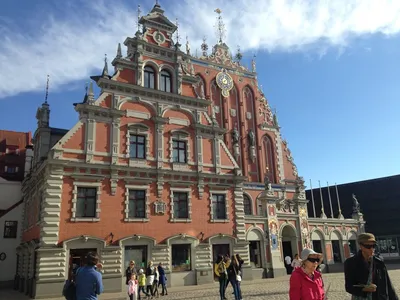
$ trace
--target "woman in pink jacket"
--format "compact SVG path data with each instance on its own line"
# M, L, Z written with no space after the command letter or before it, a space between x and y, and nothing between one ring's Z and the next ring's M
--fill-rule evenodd
M301 252L302 266L295 269L292 274L290 280L290 289L289 293L290 297L290 300L324 300L325 294L323 281L320 272L316 271L316 269L322 258L322 254L318 253L311 249L305 249Z

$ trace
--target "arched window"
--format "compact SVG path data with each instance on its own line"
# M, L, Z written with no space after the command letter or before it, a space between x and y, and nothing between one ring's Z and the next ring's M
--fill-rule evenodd
M160 90L163 91L167 92L171 92L171 82L172 82L170 73L168 71L164 70L162 70L160 74Z
M275 154L273 145L272 141L270 137L266 135L264 138L263 142L265 155L265 165L266 169L265 170L267 176L272 183L276 183L275 162Z
M246 195L244 195L244 201L243 199L244 207L244 214L247 215L252 215L252 205L250 197Z
M146 66L144 69L144 87L154 89L155 87L155 72L153 68L149 66Z

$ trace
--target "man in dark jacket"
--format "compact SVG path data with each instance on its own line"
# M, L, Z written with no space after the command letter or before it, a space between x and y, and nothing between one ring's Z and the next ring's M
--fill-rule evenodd
M374 250L376 246L376 240L374 235L370 233L363 233L358 236L357 240L360 248L358 254L351 257L346 260L344 265L345 271L345 287L347 292L356 297L360 297L366 299L371 299L371 295L373 300L398 300L397 296L391 282L385 265L382 259L374 255ZM371 269L372 271L372 279L369 285L368 280Z

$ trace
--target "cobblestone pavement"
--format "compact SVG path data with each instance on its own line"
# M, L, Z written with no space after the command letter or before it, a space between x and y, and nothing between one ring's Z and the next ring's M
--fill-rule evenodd
M289 283L289 277L281 277L283 278L270 279L259 281L258 279L256 283L244 283L242 286L242 295L244 300L250 299L259 300L263 299L274 300L288 299ZM344 290L344 276L341 272L334 274L324 274L325 285L328 290L328 300L346 300L352 298ZM168 295L168 299L196 300L200 299L219 300L218 293L218 286L202 290L190 291L191 290L175 292ZM395 286L398 295L400 295L400 270L392 270L394 271L389 271L392 282ZM229 299L234 299L231 286L229 286L225 296Z
M243 282L242 287L242 295L244 300L252 299L257 300L265 299L274 300L288 299L289 281L289 276L279 278L259 280L249 282ZM169 288L169 295L158 298L164 300L171 299L176 300L180 299L191 300L207 299L208 300L219 300L218 293L218 284L211 285ZM329 300L349 300L351 296L344 291L344 277L342 273L334 274L323 274L326 288L329 288L328 295ZM8 291L0 290L0 300L24 300L28 298L22 294L12 291ZM400 294L400 269L389 271L392 282L394 285L399 296ZM123 294L104 294L99 297L100 300L105 299L114 300L127 299ZM229 299L234 299L231 286L229 286L225 296ZM57 298L56 300L63 298Z

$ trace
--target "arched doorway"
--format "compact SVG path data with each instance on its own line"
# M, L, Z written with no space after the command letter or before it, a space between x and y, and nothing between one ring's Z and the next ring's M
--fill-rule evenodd
M299 253L298 252L298 246L296 230L292 226L288 225L284 225L282 229L281 234L282 251L283 259L288 256L292 259L293 259L294 255Z
M314 230L311 235L311 239L314 252L315 251L323 254L323 259L325 262L326 264L325 244L324 239L322 232L318 230Z
M350 231L348 234L348 241L350 256L352 256L356 255L357 251L357 244L356 239L357 241L357 235L354 231Z
M342 263L343 261L343 244L342 239L340 235L337 231L332 231L330 237L332 245L332 249L333 259L334 263Z

